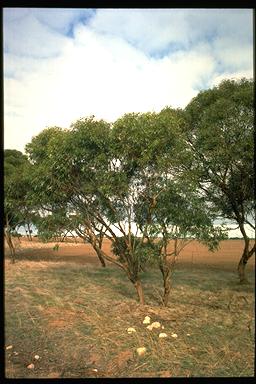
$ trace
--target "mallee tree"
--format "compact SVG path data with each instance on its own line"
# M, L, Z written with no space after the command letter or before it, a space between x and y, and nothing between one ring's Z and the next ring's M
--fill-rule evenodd
M255 242L250 246L250 241L246 228L246 224L255 231L255 226L254 141L254 115L253 80L242 79L238 81L225 80L218 86L208 90L200 92L188 105L185 110L186 122L185 130L187 135L187 141L190 149L191 157L190 163L184 165L185 174L193 179L197 189L212 206L219 212L219 216L237 223L244 240L244 250L238 265L238 271L240 282L246 282L245 267L249 259L255 252Z

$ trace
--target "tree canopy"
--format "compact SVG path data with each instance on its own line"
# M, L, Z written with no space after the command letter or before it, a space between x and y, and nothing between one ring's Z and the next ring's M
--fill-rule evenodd
M255 230L254 170L254 141L253 137L254 125L253 81L243 79L239 81L229 80L223 81L220 85L212 89L200 92L188 105L185 110L186 124L185 128L191 155L191 162L188 168L185 164L187 171L186 176L194 178L196 187L200 190L205 199L210 202L222 218L230 220L237 223L245 241L245 248L238 268L241 281L245 280L244 271L244 266L255 250L255 245L249 250L249 239L245 227L245 223Z
M212 250L216 249L220 240L226 238L226 232L221 225L216 226L216 219L220 217L237 222L245 241L245 249L241 260L243 265L252 254L245 229L246 224L254 226L252 219L254 206L253 191L253 100L252 96L253 82L245 79L238 82L227 80L216 87L199 93L184 110L167 107L158 113L127 113L112 124L93 116L83 118L73 123L68 130L57 127L46 128L26 145L27 157L17 151L7 150L5 155L6 198L5 207L24 214L24 207L36 216L35 220L41 236L47 239L70 231L92 244L103 267L106 259L119 266L135 286L141 303L144 299L140 277L146 265L153 260L158 264L163 276L164 286L164 303L167 304L170 286L169 281L175 260L184 246L194 239L203 242ZM111 241L114 255L106 254L102 248L102 241L105 236ZM171 240L175 247L170 250ZM243 276L239 266L241 281Z

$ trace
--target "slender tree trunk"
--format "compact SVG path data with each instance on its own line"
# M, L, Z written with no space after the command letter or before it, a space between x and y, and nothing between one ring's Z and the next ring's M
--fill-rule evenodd
M30 228L30 224L28 223L27 222L28 232L28 237L30 241L32 241L32 237Z
M97 254L103 268L104 267L105 269L106 265L105 260L102 255L101 253L96 250ZM99 240L99 248L102 249L103 238L104 236L103 237L101 233Z
M160 252L159 257L159 268L162 274L163 280L163 291L162 302L164 306L167 306L168 304L171 288L171 282L170 280L172 269L174 265L176 258L175 256L171 264L169 260L167 260L167 249L168 243L166 240L163 248ZM175 239L175 252L177 252L177 239Z
M14 265L16 256L15 248L12 241L11 231L11 227L10 227L8 215L6 215L6 227L4 228L4 232L7 242L8 245L10 250L11 257L11 261Z
M100 252L96 249L95 250L102 266L103 267L104 267L105 269L106 265L105 261Z
M140 280L137 280L133 283L135 288L136 289L140 304L143 305L145 305L145 301L144 296L143 288Z
M239 262L237 270L238 270L238 274L240 282L241 283L247 283L248 281L245 275L245 268L247 263L249 259L255 252L255 243L251 250L249 250L250 244L250 240L247 235L244 226L244 221L237 216L239 218L237 219L239 226L240 230L243 236L245 245L244 246L244 250L241 258Z
M136 274L132 274L127 264L122 263L118 261L114 258L108 255L103 251L102 250L97 243L96 237L92 232L89 236L90 238L90 242L94 248L97 253L98 257L100 255L103 259L104 257L104 263L106 259L107 260L113 263L123 269L126 273L129 279L133 284L136 290L139 300L140 304L144 305L145 303L144 294L141 282L137 277L138 270L137 272L136 270Z
M159 267L162 274L163 280L163 293L162 300L163 306L167 306L168 304L171 289L170 272L171 272L170 267L166 264L159 263ZM166 260L165 261L166 263Z
M250 241L248 237L245 237L244 239L245 243L244 250L241 258L238 265L238 274L240 282L241 283L247 283L248 281L245 274L245 268L248 261L250 257L254 254L255 254L255 243L251 250L249 250Z
M5 230L5 234L8 246L9 246L11 258L11 261L14 265L16 256L15 248L13 244L10 232L7 230Z
M64 242L68 232L66 232L62 237L61 239L60 237L60 242Z
M163 278L164 286L163 301L163 305L167 307L169 299L171 288L170 273L166 274L165 275Z
M99 260L101 264L101 266L105 268L106 267L106 263L104 257L102 255L102 250L101 252L102 244L102 239L100 239L102 238L98 239L98 244L96 244L96 241L94 238L94 242L91 243L93 247L97 254ZM96 245L98 246L96 248L95 244Z
M97 238L94 234L90 233L86 235L88 236L82 235L82 233L81 232L77 232L78 236L82 238L85 242L89 242L91 244L95 251L101 264L101 266L105 268L106 266L105 258L103 256L104 252L103 254L101 247L102 247L102 240Z

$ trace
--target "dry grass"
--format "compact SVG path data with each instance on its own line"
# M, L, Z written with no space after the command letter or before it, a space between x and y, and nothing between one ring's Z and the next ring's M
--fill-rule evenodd
M254 375L254 284L240 286L233 271L193 265L179 264L173 276L173 284L169 306L165 308L159 306L161 286L161 278L157 270L149 270L141 276L148 305L140 306L137 302L136 295L133 287L119 270L112 266L105 269L97 266L68 262L19 260L14 266L7 260L5 266L5 346L12 345L12 349L6 350L6 378L56 378L123 377L245 377ZM154 321L159 321L164 328L150 331L141 323L147 314ZM137 356L136 349L143 346L147 348L146 354L142 357ZM158 339L159 332L167 332L168 338ZM127 327L135 327L136 333L128 334ZM31 362L35 365L34 369L26 368ZM254 275L252 268L249 272L251 281ZM171 333L176 333L178 338L171 337ZM39 360L35 360L34 355L40 355Z

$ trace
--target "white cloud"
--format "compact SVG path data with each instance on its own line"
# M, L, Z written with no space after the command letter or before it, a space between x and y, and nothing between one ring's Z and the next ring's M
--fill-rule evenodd
M159 111L167 105L183 108L199 90L217 83L223 78L246 76L252 77L252 45L250 41L250 29L247 24L240 37L230 21L233 17L237 24L249 18L248 13L242 12L241 20L237 12L230 12L230 17L222 16L220 10L210 14L206 9L201 12L182 10L98 10L93 18L92 10L58 10L54 12L38 10L15 9L4 13L4 38L5 42L4 69L5 147L24 150L24 146L34 136L47 126L57 126L68 127L74 121L81 117L93 114L97 117L112 121L127 112ZM206 36L213 36L211 40L207 40ZM232 36L237 38L232 44ZM70 35L70 27L74 29Z
M252 44L252 33L253 25L252 10L240 9L135 9L100 9L90 21L89 26L99 33L120 36L132 43L140 49L149 54L159 51L166 50L169 44L180 46L180 49L191 47L199 42L208 41L216 37L229 36L233 39L232 45L239 44L249 39Z
M59 32L64 34L68 33L71 27L80 20L86 20L94 15L94 11L90 9L73 9L67 8L69 9L53 8L49 9L45 8L33 8L35 9L30 9L30 13L34 15L39 21L47 25L51 28Z
M243 69L248 69L252 68L253 58L253 54L252 45L247 42L247 44L234 44L232 39L229 35L228 37L224 37L218 38L214 41L213 46L213 53L215 57L224 69L234 70Z
M211 81L209 83L209 87L217 86L221 83L220 82L226 79L234 80L243 78L247 78L248 79L253 78L253 74L251 69L249 70L240 71L234 72L224 72L221 74L216 74L216 75L212 77Z
M60 34L52 31L49 27L44 24L40 23L36 17L28 13L24 18L14 21L11 23L5 23L3 32L4 38L4 43L5 51L13 53L17 55L43 58L48 57L55 56L61 53L61 49L67 38Z
M124 9L118 9L114 10L108 9L103 9L98 11L94 18L90 21L89 26L99 33L121 36L127 41L132 43L140 49L149 54L155 51L165 49L168 44L172 42L184 45L188 44L187 26L184 17L184 12L166 10L134 9L130 10Z
M95 11L91 9L87 9L57 8L4 8L4 19L6 23L10 25L13 21L14 23L26 20L29 25L29 18L34 18L43 24L45 24L49 27L61 33L68 33L73 24L77 23L80 19L85 21L94 15Z

